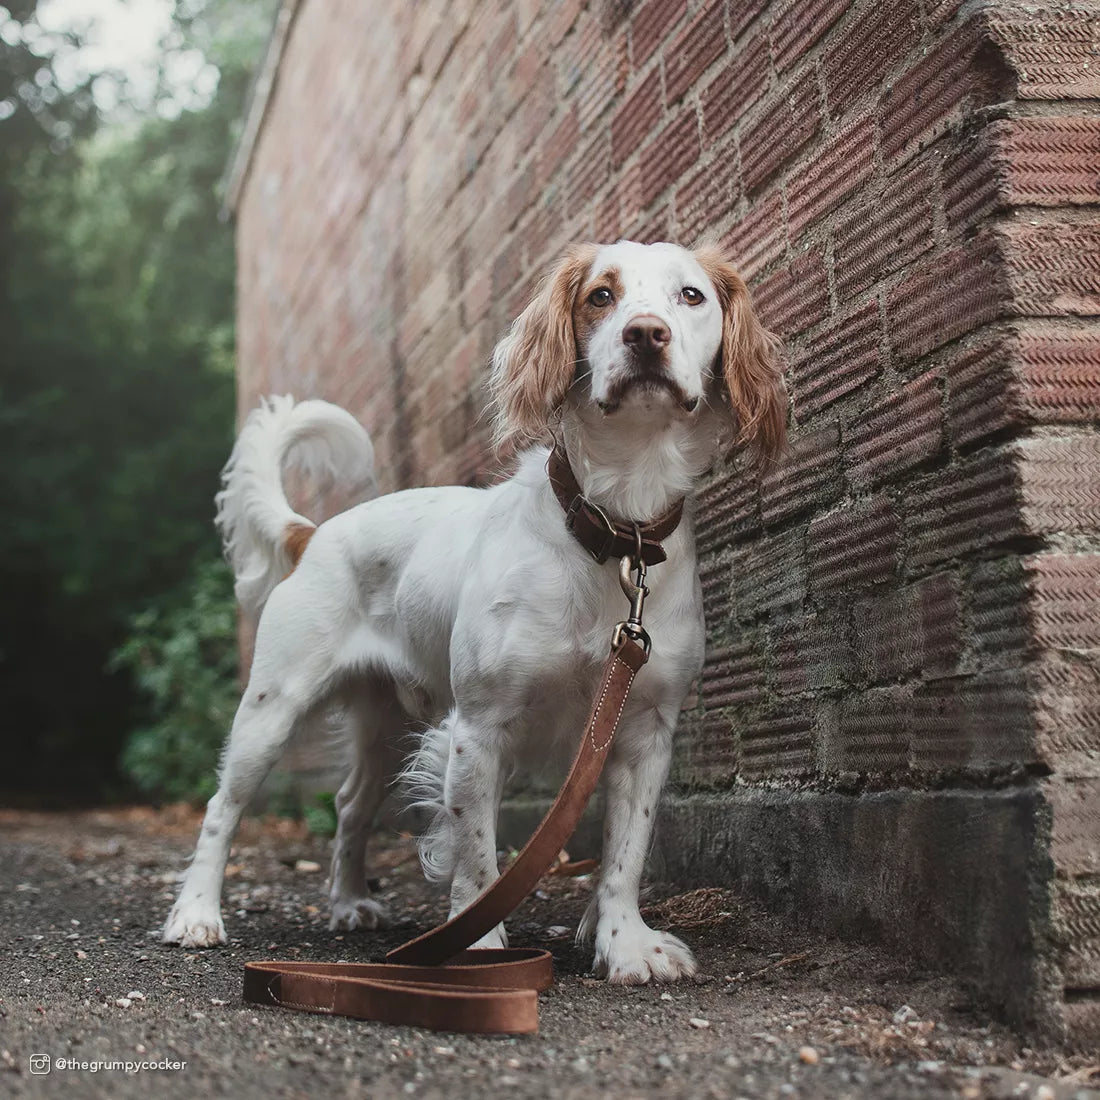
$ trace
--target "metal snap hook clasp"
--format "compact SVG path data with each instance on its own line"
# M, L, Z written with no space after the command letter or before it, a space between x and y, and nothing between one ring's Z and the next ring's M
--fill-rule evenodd
M612 638L612 648L618 648L625 634L642 644L648 658L651 647L651 641L642 624L645 597L650 593L645 583L647 570L642 553L642 540L638 525L634 523L635 553L623 556L619 564L619 579L621 588L630 602L630 611L627 620L616 625Z

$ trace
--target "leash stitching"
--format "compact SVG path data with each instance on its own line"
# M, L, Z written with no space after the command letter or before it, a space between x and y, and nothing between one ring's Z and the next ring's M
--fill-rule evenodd
M330 989L331 1001L328 1006L302 1003L278 997L273 991L272 986L275 981L279 979L282 975L273 975L267 986L267 991L270 998L274 1003L283 1007L291 1007L326 1014L334 1014L337 982L330 979L327 983Z
M617 727L627 700L627 695L632 684L635 674L634 670L616 655L613 664L619 664L630 672L620 704L606 741L597 747L595 739L595 726L606 695L610 687L610 683L614 670L610 668L604 682L604 686L589 728L590 738L594 751L601 752L609 746L617 731Z

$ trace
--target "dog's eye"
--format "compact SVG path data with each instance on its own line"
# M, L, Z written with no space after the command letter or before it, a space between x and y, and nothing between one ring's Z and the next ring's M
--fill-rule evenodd
M681 291L681 298L688 306L695 306L701 304L705 300L703 295L697 288L690 286L684 286Z
M589 295L588 300L590 304L596 307L601 308L605 307L613 302L613 294L607 287L600 287L595 290Z

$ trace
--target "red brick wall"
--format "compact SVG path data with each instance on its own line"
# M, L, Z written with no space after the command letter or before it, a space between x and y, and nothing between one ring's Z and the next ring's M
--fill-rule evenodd
M709 639L706 673L686 716L673 780L683 790L764 782L858 789L1041 782L1050 804L1050 908L1065 943L1050 980L1073 990L1100 986L1100 674L1100 321L1100 40L1094 4L961 4L945 0L680 0L423 4L302 1L238 205L241 411L267 391L326 396L352 409L373 431L384 488L487 477L483 382L489 350L562 244L580 238L719 239L750 280L762 316L786 339L793 406L792 459L762 479L733 464L703 488L700 532ZM1098 1020L1094 1003L1073 996L1066 1018Z

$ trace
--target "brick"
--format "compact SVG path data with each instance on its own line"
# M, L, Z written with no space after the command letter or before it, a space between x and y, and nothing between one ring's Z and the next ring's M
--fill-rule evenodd
M1059 942L1066 945L1062 957L1062 980L1067 988L1088 990L1100 987L1100 887L1091 882L1072 882L1058 881L1055 886L1054 924Z
M860 588L890 580L896 575L898 551L898 521L890 500L882 495L869 500L847 505L831 513L817 518L810 524L808 540L812 590L823 595L835 589Z
M655 68L630 94L614 115L611 125L611 141L613 161L616 167L620 165L634 153L654 130L662 114L660 71Z
M1023 419L1014 390L1014 360L1016 356L1011 336L1001 334L963 348L944 363L947 381L948 432L955 447L967 447L1021 423Z
M1024 675L1021 671L1006 671L964 678L935 680L916 688L912 701L912 765L919 770L946 773L1008 767L1038 761L1033 731L1030 696Z
M1004 151L1010 198L1014 203L1024 205L1054 205L1096 203L1100 197L1100 178L1096 169L1100 160L1100 117L1085 115L1066 117L1039 117L1008 120L993 130Z
M722 248L739 270L743 277L749 278L775 261L783 252L785 244L782 197L778 190L770 194L757 198L746 214L733 223L720 244Z
M776 624L769 633L769 663L768 686L778 696L801 694L810 690L809 667L812 659L804 618L800 615L791 620Z
M1100 530L1100 436L1092 434L1077 434L1068 436L1041 436L1024 440L1018 445L1020 457L1021 511L1026 530L1031 534L1094 533Z
M1044 782L1043 787L1052 812L1051 835L1051 852L1056 868L1063 876L1100 875L1100 846L1097 842L1098 812L1100 805L1100 779L1068 780L1057 777Z
M1010 72L988 51L980 51L984 29L979 18L964 23L934 44L925 55L898 79L882 98L880 110L883 153L888 158L894 158L908 150L914 142L924 147L944 131L949 123L960 115L965 107L974 107L1009 98Z
M1036 11L996 12L991 17L991 37L1003 48L1008 62L1016 74L1016 95L1023 100L1089 99L1100 97L1100 74L1096 66L1096 11L1061 9L1051 5Z
M724 637L728 632L731 604L731 572L728 557L724 555L712 555L701 558L699 570L708 635L708 645L713 639Z
M805 509L817 507L836 498L841 490L839 459L839 426L834 422L823 427L800 433L792 439L788 455L773 469L764 475L760 490L761 512L764 525L773 525Z
M744 128L740 138L742 170L746 190L754 191L800 151L817 132L821 122L816 79L811 71L770 96L766 107L753 123Z
M738 620L747 620L781 607L799 603L804 597L806 589L806 550L801 530L791 530L780 534L758 538L752 544L734 549L733 568L734 611Z
M571 106L563 114L554 125L538 154L539 175L543 181L547 181L567 163L575 150L580 135L579 124L576 109Z
M730 36L734 44L741 37L767 5L770 0L734 0L729 6Z
M983 324L997 319L1009 310L1010 296L1005 277L992 242L984 240L955 248L946 253L926 259L891 291L886 302L888 333L894 353L903 362L915 359Z
M813 45L822 38L842 14L852 6L846 0L788 0L777 9L772 22L770 33L773 57L777 71L783 72L806 54Z
M598 128L604 121L608 105L624 90L630 70L625 27L616 32L606 33L599 17L589 9L580 16L575 30L556 51L555 60L564 73L576 107L582 132L590 132Z
M845 431L845 458L848 480L854 488L867 488L938 455L942 442L941 378L938 371L929 371L877 402L865 413L853 420Z
M883 277L911 262L933 246L933 216L932 176L928 165L921 164L889 181L879 195L863 194L857 197L837 219L833 235L833 265L838 296L848 297L872 285Z
M881 331L878 304L873 301L821 330L804 342L800 353L792 359L793 398L796 415L801 419L811 416L847 394L857 389L878 373L882 368Z
M825 317L829 305L827 280L823 251L810 250L760 283L753 292L754 302L765 325L782 336L796 335Z
M680 114L672 119L644 149L640 158L640 201L643 208L649 207L658 196L678 180L699 159L700 151L697 120L694 110L682 110Z
M1100 405L1100 334L1089 330L1065 330L1043 323L1021 327L1017 332L997 334L962 350L943 364L948 380L948 426L955 447L967 447L981 442L991 435L1036 424L1074 424L1093 420Z
M718 138L744 117L768 87L768 64L767 41L761 34L752 36L700 93L704 140L709 143Z
M820 151L812 158L794 170L788 181L788 217L792 239L802 232L810 223L819 221L826 214L837 207L847 195L870 177L874 169L874 127L870 117L864 117L824 142Z
M1031 596L1028 578L1020 557L1014 556L977 564L971 572L968 599L969 630L974 659L981 671L1020 667L1034 651L1034 639L1030 623L1029 607Z
M1020 510L1020 481L1016 454L1007 448L982 452L945 470L939 471L913 483L905 494L906 561L910 569L920 569L1018 538L1026 533Z
M815 766L812 720L809 715L795 707L778 707L755 720L746 720L742 725L740 771L746 779L770 777L794 777L811 774Z
M775 623L771 629L768 680L770 688L776 695L781 696L832 689L845 685L850 677L850 655L844 622L835 611L810 614L800 610L793 619Z
M584 5L584 0L559 0L550 8L551 18L544 24L548 45L552 47L557 45L573 27Z
M627 235L630 239L646 244L667 241L671 235L672 214L670 205L666 203L658 208L649 212L642 219L628 228Z
M667 98L670 106L683 97L686 91L694 85L725 50L724 0L707 0L695 18L665 50L664 59L665 85Z
M565 188L566 194L566 201L571 211L583 210L611 177L611 163L609 139L605 133L598 133L582 150L574 160L569 170Z
M679 240L689 245L723 221L736 198L737 190L736 159L732 148L727 150L718 150L710 162L697 168L677 190L675 204Z
M912 0L881 0L862 9L831 38L822 58L822 68L829 111L835 118L845 114L854 103L879 86L887 73L919 40L921 32L919 6Z
M676 753L673 766L673 776L678 783L691 786L725 786L736 779L740 764L740 743L732 715L724 710L691 717L685 724L690 732L690 737L677 737L674 742Z
M1021 329L1019 337L1021 405L1032 421L1047 423L1076 423L1095 419L1100 403L1100 332L1093 330L1069 330L1043 325L1037 325Z
M1100 200L1100 175L1095 168L1100 159L1100 118L1083 114L1063 117L1046 116L999 120L984 129L977 139L967 136L944 162L945 207L950 225L967 228L992 214L1014 205L1058 206L1094 203Z
M953 580L949 574L938 574L915 585L854 604L852 612L854 655L857 669L866 680L875 683L903 679L921 673L930 678L954 674L962 648L959 598Z
M1095 662L1081 660L1081 654L1045 651L1028 672L1037 730L1037 738L1043 758L1067 779L1094 778L1100 775L1096 757L1096 747L1100 740L1100 669Z
M1026 560L1032 595L1029 606L1036 645L1063 650L1081 650L1100 649L1100 554L1091 552L1071 553L1052 553L1038 554Z
M708 651L700 684L700 696L705 709L709 711L727 707L743 707L754 706L764 701L764 672L763 649L756 635L749 633L740 636L735 644Z
M909 763L909 742L908 717L911 689L902 687L872 689L851 695L842 701L836 736L826 743L824 767L828 772L853 772L878 775L892 774L907 771Z
M1029 225L1014 223L1005 227L1003 233L1007 241L1005 256L1015 312L1023 314L1100 316L1100 224L1079 225L1074 223Z
M708 484L700 488L697 494L699 523L697 534L697 544L701 553L706 553L760 528L758 488L759 480L754 471L736 465L722 471Z
M634 67L640 68L661 44L669 30L686 14L688 6L686 0L650 0L637 10L631 25L631 42Z
M527 266L529 270L544 270L553 260L559 251L558 246L564 235L564 222L560 192L552 187L538 202L531 211L527 224L520 230L526 245Z

